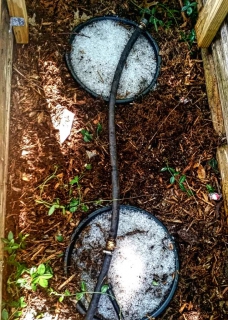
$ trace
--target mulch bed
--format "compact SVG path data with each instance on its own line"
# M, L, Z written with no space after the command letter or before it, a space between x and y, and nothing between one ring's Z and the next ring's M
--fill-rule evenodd
M64 53L70 49L68 36L74 25L95 15L115 14L137 21L140 10L130 1L62 1L31 0L26 3L30 21L30 41L28 45L16 45L14 64L13 63L8 200L6 223L6 234L11 230L16 235L20 232L28 235L26 248L17 253L17 261L24 262L29 268L48 262L53 270L54 276L50 281L51 288L60 294L67 289L72 293L80 291L80 284L74 279L68 282L63 270L63 255L74 229L82 219L95 210L111 203L111 175L108 136L108 104L101 99L93 98L75 83L68 71L64 59ZM129 204L151 212L165 224L175 239L178 247L180 260L180 279L176 294L166 311L156 319L177 320L226 319L228 311L228 275L226 227L226 219L222 202L210 200L206 185L211 185L216 191L221 192L219 172L213 164L216 156L216 149L223 141L214 131L207 100L201 56L195 43L190 51L188 42L180 41L180 31L187 32L189 25L184 26L180 12L177 20L180 25L168 28L160 27L158 31L149 29L159 46L162 59L162 65L156 89L140 100L130 104L120 105L116 108L116 127L121 197L121 204ZM41 318L48 312L51 319L83 319L75 310L75 302L67 297L60 303L57 296L48 294L46 289L38 287L36 292L23 289L17 294L26 298L27 306L23 312L25 320L28 311L34 309ZM76 176L80 176L80 187L73 188L72 195L88 206L88 212L81 206L74 212L66 211L65 215L60 208L48 217L48 209L42 202L54 203L58 198L60 204L66 207L69 203L69 183ZM58 121L59 113L64 107L74 114L74 121L70 136L63 144L59 144L59 132L54 125ZM193 192L192 197L181 189L178 182L170 183L170 172L160 170L167 165L186 177L184 187ZM93 135L92 141L84 142L81 129L85 129ZM163 2L163 4L180 11L179 1ZM98 124L102 125L102 132L97 133ZM85 164L91 164L91 170L86 169ZM4 300L10 299L5 292ZM44 183L55 172L55 176ZM59 234L63 239L58 242ZM139 6L141 1L135 1Z

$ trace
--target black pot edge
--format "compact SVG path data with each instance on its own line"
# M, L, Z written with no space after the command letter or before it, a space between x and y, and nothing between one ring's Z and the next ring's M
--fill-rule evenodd
M164 229L168 236L173 246L173 252L174 250L176 269L175 274L173 282L172 287L167 297L160 307L151 314L151 317L156 317L160 315L166 309L173 297L177 288L179 276L179 261L178 254L174 239L169 233L168 230L163 223L149 212L139 208L133 206L127 205L121 205L120 208L125 209L136 210L148 215L152 219ZM70 266L70 257L77 238L83 229L98 215L112 210L112 206L108 206L98 209L90 214L86 218L81 221L75 229L71 237L71 243L67 248L65 252L64 259L64 271L66 275ZM146 320L149 319L145 317L140 320Z
M159 54L159 49L157 43L149 33L148 31L144 31L144 34L149 41L151 43L154 50L157 63L156 71L155 72L154 77L150 85L141 93L139 95L132 98L124 99L118 99L116 100L116 104L124 104L136 101L147 94L148 92L152 90L156 83L157 78L160 70L161 61L161 57ZM106 20L110 20L119 21L126 24L136 27L139 26L135 22L127 19L118 17L119 16L115 16L109 15L111 16L100 16L89 19L73 28L73 29L70 36L70 43L72 43L75 37L75 33L79 32L82 29L86 26L97 21ZM109 101L109 99L100 95L97 94L92 91L83 84L77 76L72 66L70 56L70 52L66 53L65 54L65 59L67 67L73 78L83 89L90 93L93 97L98 98L102 98L105 102Z

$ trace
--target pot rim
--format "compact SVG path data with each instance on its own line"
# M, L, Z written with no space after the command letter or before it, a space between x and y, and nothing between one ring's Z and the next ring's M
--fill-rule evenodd
M132 102L147 94L154 86L155 84L160 70L161 58L159 54L159 49L157 43L149 33L148 31L144 31L142 34L145 36L153 48L155 54L156 64L156 68L153 79L148 87L143 90L140 94L130 98L122 99L117 99L116 102L118 104L122 103L123 104ZM77 35L75 34L80 31L85 27L96 22L104 20L108 20L117 21L136 28L139 25L133 21L115 16L109 15L111 16L100 16L89 19L73 28L69 40L71 45ZM101 97L105 101L109 101L109 98L103 96L96 93L87 87L79 78L73 68L71 61L71 51L66 53L65 54L65 60L69 71L74 79L79 85L93 96L97 98Z
M174 295L177 288L179 275L179 259L177 250L175 242L173 237L169 234L168 230L162 222L157 218L149 212L134 206L126 205L120 205L120 209L127 209L135 211L140 212L147 215L150 219L154 220L159 226L161 226L166 233L169 239L173 246L173 250L175 258L175 273L174 277L173 282L167 296L160 306L149 316L156 317L162 313L166 308L172 299ZM64 269L66 275L70 266L70 257L78 237L83 230L90 222L94 220L97 216L112 210L112 206L109 206L98 209L90 214L78 224L73 233L71 237L71 241L65 252L64 261ZM140 320L145 320L149 318L145 317Z

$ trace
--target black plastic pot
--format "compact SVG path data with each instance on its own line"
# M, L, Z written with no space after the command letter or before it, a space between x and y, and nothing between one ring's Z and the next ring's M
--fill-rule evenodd
M170 302L173 297L177 287L178 282L179 266L179 260L177 251L175 243L173 237L169 233L163 223L150 213L144 210L131 206L122 205L120 208L125 209L129 209L129 210L137 212L138 215L139 211L142 215L147 215L151 219L155 221L158 225L162 227L166 234L173 247L173 250L175 258L175 272L172 284L169 291L161 304L150 316L153 318L159 316L166 308ZM64 260L64 270L67 275L71 262L71 255L73 251L76 242L79 236L84 229L90 223L99 215L101 215L112 210L112 207L108 206L110 207L105 207L97 210L89 215L88 217L81 221L74 231L72 235L70 244L66 250ZM148 319L146 316L142 320Z
M156 64L156 69L152 80L149 86L142 91L139 95L130 98L122 99L117 99L115 103L128 103L133 101L145 95L155 86L156 82L159 72L160 68L161 58L159 55L159 50L157 45L155 41L150 34L146 31L143 32L144 37L148 40L155 54ZM71 45L77 35L83 28L93 24L95 22L106 20L110 20L118 22L123 24L127 26L135 27L139 26L135 22L122 18L115 16L105 16L103 17L97 17L90 19L85 22L80 24L73 29L70 38ZM82 83L79 77L76 73L73 67L71 60L71 52L67 52L65 56L67 66L71 74L75 81L81 85L85 90L95 97L102 97L106 102L109 98L99 95L87 87L86 83Z

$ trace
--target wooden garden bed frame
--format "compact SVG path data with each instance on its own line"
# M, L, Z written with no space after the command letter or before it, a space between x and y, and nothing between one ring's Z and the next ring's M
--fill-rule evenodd
M199 47L202 47L202 55L204 66L208 100L211 112L214 129L219 135L228 137L228 0L198 0L199 17L195 28ZM28 43L29 37L27 15L25 0L0 0L0 238L4 237L6 202L8 159L9 129L10 113L11 80L13 47L13 37L10 31L10 17L17 17L24 18L24 26L17 27L13 27L14 36L17 43ZM228 146L226 143L223 147L219 147L217 151L217 158L219 165L222 181L223 196L226 213L228 214ZM2 303L2 285L3 281L2 277L3 263L3 248L0 240L0 311Z

